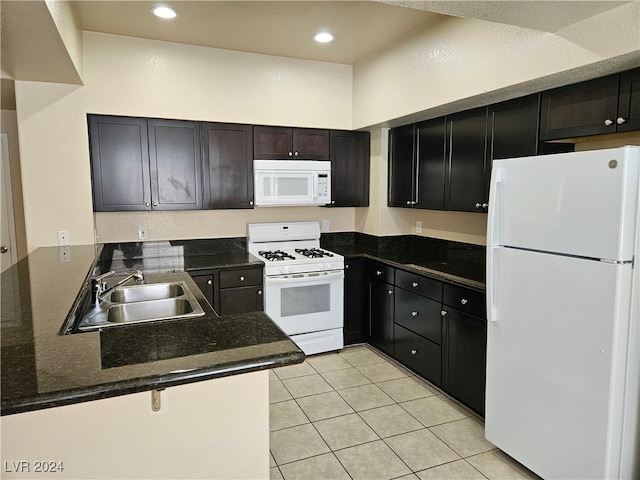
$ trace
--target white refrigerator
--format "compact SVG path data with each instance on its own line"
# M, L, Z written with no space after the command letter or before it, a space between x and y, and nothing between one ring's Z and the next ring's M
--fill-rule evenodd
M485 434L489 441L545 479L640 479L638 394L640 379L640 314L639 204L640 146L613 149L498 160L492 166L487 243L487 368Z

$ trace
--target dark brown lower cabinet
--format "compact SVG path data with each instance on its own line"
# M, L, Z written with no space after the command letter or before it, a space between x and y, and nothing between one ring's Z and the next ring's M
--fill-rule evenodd
M467 314L459 310L445 306L442 312L447 312L443 317L443 325L444 345L442 361L442 388L453 396L467 405L480 414L484 416L485 402L486 358L486 319Z
M432 383L439 386L441 385L441 357L442 347L431 341L395 323L394 332L394 357Z
M369 343L383 351L391 355L393 354L394 338L394 286L381 280L373 279L369 282Z
M262 286L252 286L248 287L239 287L220 290L219 315L246 313L257 311L261 311L264 309L263 300L263 290Z
M344 301L344 330L343 328L344 344L347 345L366 342L367 337L368 317L368 291L366 277L366 258L345 258Z
M195 272L191 273L192 278L202 291L215 311L220 315L238 314L264 310L263 289L263 265L255 267L247 267L228 269L214 270L207 272Z

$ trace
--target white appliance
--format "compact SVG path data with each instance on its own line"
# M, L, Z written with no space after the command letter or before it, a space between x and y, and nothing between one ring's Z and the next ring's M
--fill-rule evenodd
M247 225L247 250L264 261L265 311L280 328L308 355L323 352L343 349L344 257L320 248L320 227L318 222L291 222L287 223L253 223Z
M331 204L331 161L293 160L254 160L253 164L254 170L255 205L260 206L322 205Z
M493 162L490 194L487 251L487 374L485 438L545 479L579 479L640 478L638 398L640 370L640 351L638 247L640 146L613 149L501 160Z

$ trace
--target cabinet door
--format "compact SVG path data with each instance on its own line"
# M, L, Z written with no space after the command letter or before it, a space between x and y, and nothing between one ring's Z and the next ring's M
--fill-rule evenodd
M307 160L329 160L330 154L330 131L319 129L300 129L294 128L292 131L292 139L293 157L298 159Z
M157 210L177 210L202 209L202 175L200 140L200 126L198 122L168 120L148 119L148 128L149 152L150 165L152 198L152 209Z
M191 275L192 278L202 292L205 296L210 305L213 306L214 302L213 283L213 275L209 274L204 274L202 275Z
M254 189L253 184L252 131L251 125L245 125L218 123L203 123L202 128L204 200L204 207L208 209L237 208L253 208Z
M415 147L414 124L391 129L389 133L389 159L388 182L388 206L393 207L402 207L411 208L415 201Z
M444 210L446 143L446 119L444 117L416 125L417 149L417 195L415 207L425 209Z
M538 135L539 101L539 94L533 95L494 105L489 106L487 130L489 135L487 161L485 177L484 203L488 203L488 198L492 160L499 159L537 155Z
M264 311L263 302L263 290L261 286L244 287L225 289L220 289L220 300L218 314L223 315L236 314L260 311Z
M384 282L371 279L369 285L369 341L372 345L389 354L393 353L394 298L394 286Z
M130 211L151 209L151 195L147 130L147 120L142 118L120 117L89 115L90 153L93 189L94 211Z
M331 181L331 206L342 207L348 206L359 207L365 207L369 205L370 161L370 136L368 132L331 131L330 139L331 151L330 157L332 174Z
M484 416L486 372L486 320L481 318L472 316L452 308L445 307L444 324L444 337L443 374L442 385L443 389Z
M289 159L293 158L292 139L292 128L285 127L253 126L253 137L254 147L253 158L267 160Z
M542 141L568 138L616 132L616 124L618 100L618 89L619 75L604 77L547 91L541 94L540 137Z
M618 116L616 120L618 132L635 131L640 130L640 68L629 71L620 74Z
M486 141L487 107L482 108L469 111L447 117L449 145L447 175L445 189L445 209L456 211L483 212L485 159Z
M367 319L368 291L366 277L366 259L362 258L345 258L344 300L344 344L347 345L357 343L365 342L367 337L368 317Z

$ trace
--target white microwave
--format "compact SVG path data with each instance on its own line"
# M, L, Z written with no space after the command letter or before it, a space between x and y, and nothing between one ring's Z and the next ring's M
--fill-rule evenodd
M253 164L254 170L254 202L256 206L290 206L313 205L325 205L331 203L331 162L327 161L297 160L254 160Z

